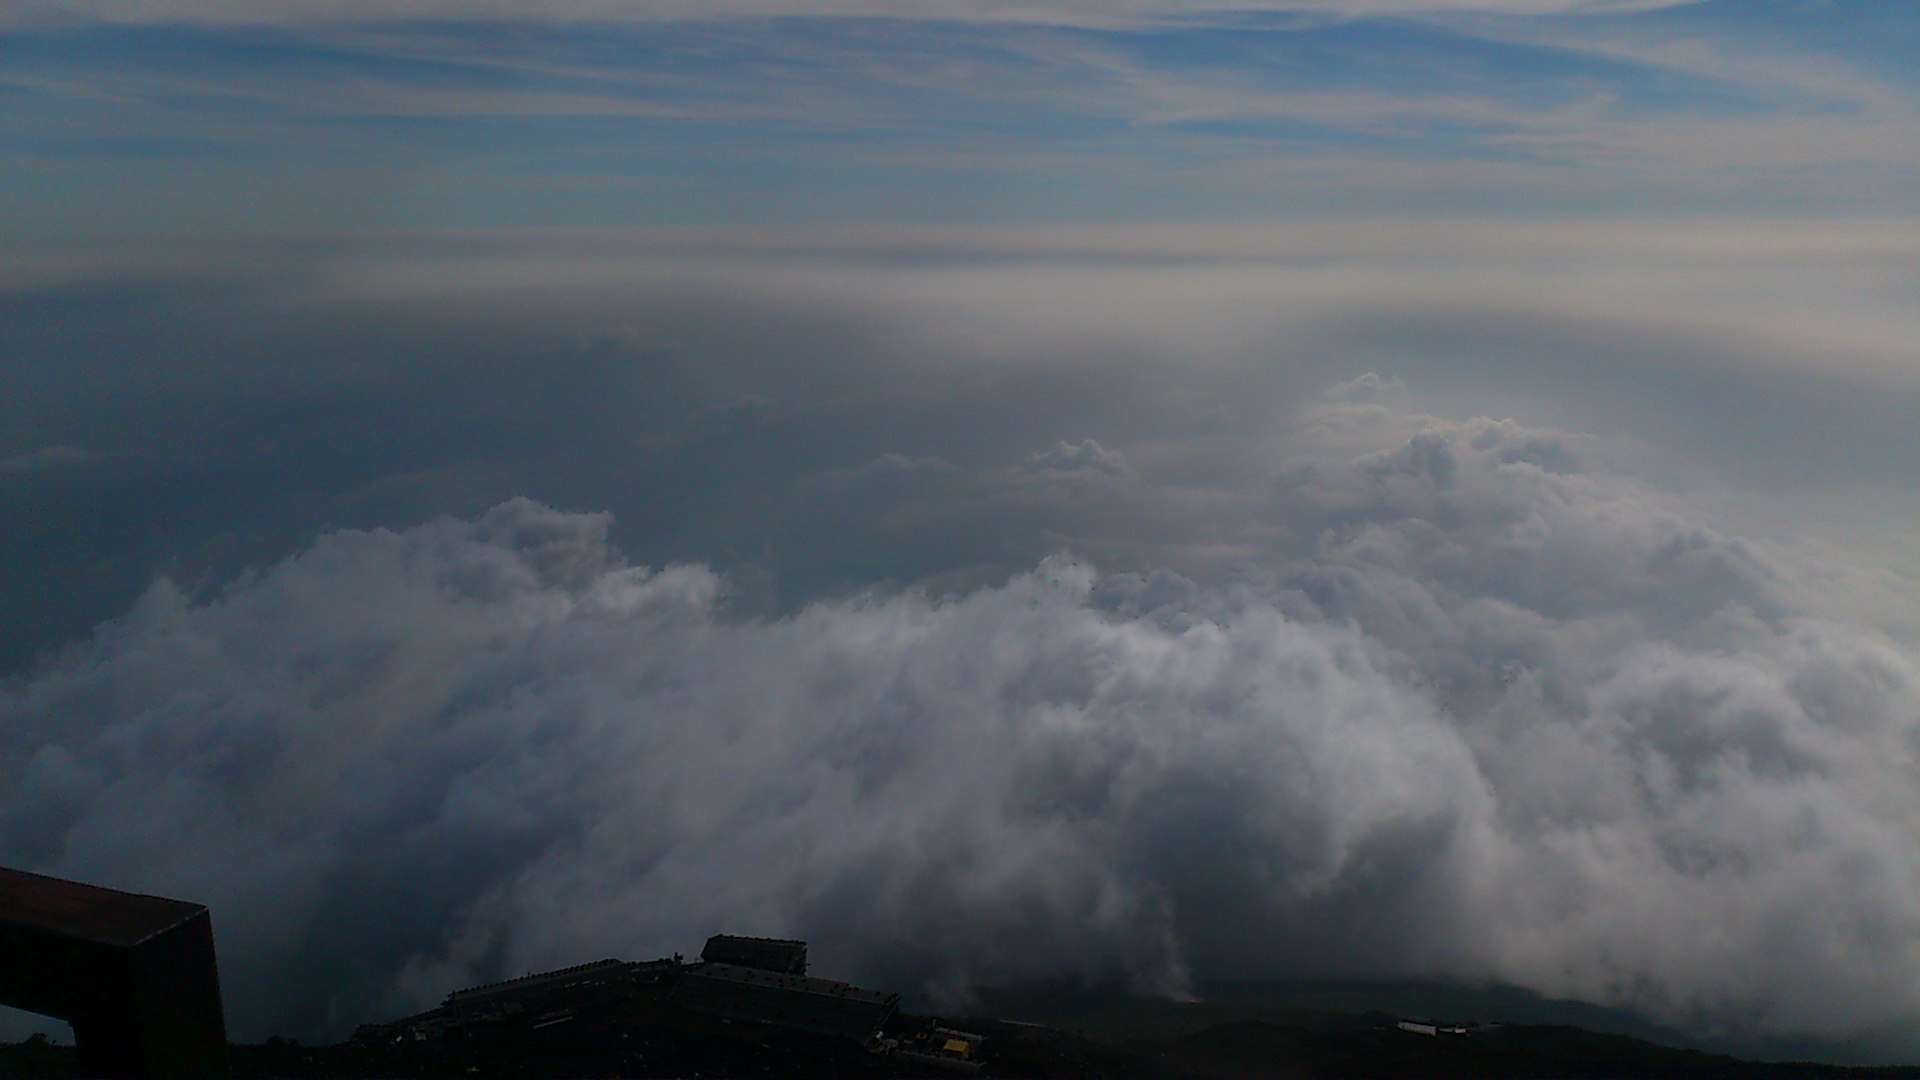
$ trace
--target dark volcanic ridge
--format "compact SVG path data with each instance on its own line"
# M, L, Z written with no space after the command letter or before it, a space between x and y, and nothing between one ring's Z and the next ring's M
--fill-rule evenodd
M1553 1009L1587 1010L1604 1024L1615 1014L1512 992L1364 983L1221 984L1203 1000L1180 1002L1062 983L986 992L978 1003L984 1015L950 1017L903 1012L899 995L807 975L805 943L720 936L712 939L699 962L673 957L637 963L608 959L454 992L436 1009L386 1023L365 1025L344 1043L310 1046L278 1038L230 1047L232 1075L299 1077L895 1077L1254 1078L1291 1077L1894 1077L1920 1074L1914 1066L1845 1066L1803 1061L1753 1061L1622 1033L1539 1020ZM0 1075L19 1077L83 1076L74 1048L37 1038L0 1046ZM1357 1006L1389 1000L1417 1007L1450 1004L1484 1010L1480 1016L1413 1014Z

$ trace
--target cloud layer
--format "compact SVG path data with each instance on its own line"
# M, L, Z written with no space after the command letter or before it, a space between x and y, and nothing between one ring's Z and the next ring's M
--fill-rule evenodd
M1497 420L1443 421L1395 405L1389 381L1355 382L1314 413L1326 441L1360 424L1413 432L1382 451L1296 459L1249 512L1290 543L1204 582L1167 570L1104 574L1066 554L993 585L820 600L781 618L736 611L727 580L703 566L632 567L608 540L609 518L520 501L399 531L342 531L204 598L161 580L135 607L0 696L0 861L208 901L215 910L236 1031L316 1033L430 1002L458 984L609 954L644 956L685 949L716 929L805 936L834 971L950 997L972 985L1047 975L1117 976L1170 992L1211 976L1353 975L1488 978L1640 1010L1700 1032L1836 1034L1920 1009L1919 671L1911 654L1864 627L1807 615L1807 567L1705 523L1605 465L1601 441ZM1034 454L1023 482L1133 483L1124 456L1089 439Z
M0 418L1 671L123 612L160 571L198 589L287 557L322 532L472 516L514 495L614 514L613 540L637 562L700 561L730 576L739 602L777 611L884 581L973 589L1067 549L1109 572L1167 568L1203 579L1240 560L1298 557L1312 537L1267 508L1276 471L1394 446L1421 425L1408 399L1314 405L1323 388L1373 367L1411 387L1421 409L1462 417L1484 413L1611 436L1588 447L1613 469L1692 494L1694 510L1746 537L1831 546L1843 580L1805 601L1813 609L1920 635L1914 484L1920 374L1908 357L1920 329L1904 285L1920 246L1913 223L1611 226L1556 222L1215 227L968 229L713 229L325 237L20 260L1 307Z

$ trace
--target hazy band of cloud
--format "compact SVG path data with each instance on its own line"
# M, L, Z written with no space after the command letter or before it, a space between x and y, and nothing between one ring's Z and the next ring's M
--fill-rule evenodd
M1716 520L1779 543L1822 542L1846 586L1817 589L1808 605L1915 636L1916 369L1909 268L1920 247L1912 222L1798 224L1356 223L1266 228L1156 227L549 230L284 237L259 243L10 253L0 346L0 469L0 579L7 669L125 609L160 569L200 587L286 556L331 527L410 524L439 513L473 514L516 494L616 513L616 541L640 561L705 560L777 610L878 581L992 582L1066 547L1112 572L1162 566L1203 577L1290 539L1253 511L1320 388L1369 368L1403 379L1435 413L1503 415L1607 434L1651 484L1687 490ZM1092 440L1127 466L1110 475L1031 469L1033 455ZM1343 452L1378 449L1380 432L1347 428Z

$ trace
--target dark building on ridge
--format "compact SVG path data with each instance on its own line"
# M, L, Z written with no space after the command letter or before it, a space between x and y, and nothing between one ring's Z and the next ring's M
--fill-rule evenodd
M728 1019L749 1021L844 1038L864 1044L873 1039L898 1012L900 994L861 989L847 983L726 964L704 963L685 968L673 990L670 999L683 1009Z
M749 937L720 934L709 938L701 955L701 961L804 977L807 969L807 943L798 940Z
M544 998L558 991L605 985L630 979L634 965L615 959L605 959L598 961L455 991L446 996L443 1007L456 1017L467 1017L497 1011L518 1011L508 1008L509 1003L520 1003Z
M679 955L638 964L608 959L453 991L438 1008L393 1023L364 1026L356 1036L373 1041L427 1041L497 1025L523 1025L530 1031L568 1022L585 1009L636 999L664 1002L690 1013L846 1039L869 1047L898 1013L900 995L807 976L806 944L802 941L717 935L707 941L701 963L684 964Z
M436 1009L388 1023L361 1025L354 1038L378 1041L425 1040L475 1028L535 1016L562 1006L630 987L663 985L676 977L683 965L677 956L642 963L607 959L452 991Z

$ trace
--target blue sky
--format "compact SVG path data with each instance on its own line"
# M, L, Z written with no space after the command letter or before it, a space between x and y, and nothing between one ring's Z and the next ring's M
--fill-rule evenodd
M1612 4L1487 2L1048 5L801 3L543 5L541 18L505 17L506 4L126 4L102 2L13 6L0 19L0 177L14 235L361 227L876 221L990 222L1259 220L1310 216L1575 215L1882 216L1904 214L1920 189L1916 21L1902 4L1789 1Z

